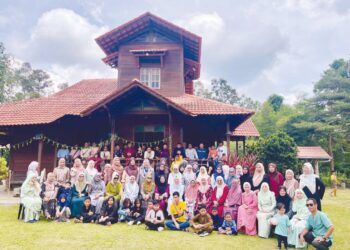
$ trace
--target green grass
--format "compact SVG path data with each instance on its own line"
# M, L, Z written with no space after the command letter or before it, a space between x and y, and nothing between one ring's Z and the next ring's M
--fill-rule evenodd
M201 238L191 233L165 231L161 232L146 231L143 226L129 226L125 224L118 224L108 227L92 224L59 223L42 221L32 224L25 223L16 220L18 206L0 206L0 248L5 249L103 249L202 249L249 249L270 250L276 248L276 239L264 239L242 235L236 236L220 236L215 233L207 237ZM350 214L350 190L340 190L337 198L331 198L328 190L325 196L323 203L324 210L328 214L335 226L335 244L332 250L340 249L342 250L350 248L346 243L347 234L350 230L349 216Z

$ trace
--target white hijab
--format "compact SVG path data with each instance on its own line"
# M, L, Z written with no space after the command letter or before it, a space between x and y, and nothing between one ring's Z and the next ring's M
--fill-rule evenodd
M223 178L220 176L219 175L216 179L216 189L217 187L216 194L216 198L219 199L220 199L220 198L223 194L224 189L226 185L224 182ZM222 184L220 185L218 184L218 180L222 179L220 180L222 180Z
M199 168L201 169L200 170L199 173L197 177L197 182L200 182L202 178L209 179L207 178L211 178L210 177L207 172L206 168L203 166ZM202 173L202 169L203 171L205 173Z
M314 174L314 170L311 164L312 163L307 162L305 164L304 162L303 168L306 167L309 169L309 174L304 174L300 175L300 184L299 188L302 189L303 189L306 185L313 195L316 191L316 177L318 177Z
M33 161L29 164L27 172L27 176L31 173L38 175L38 171L37 170L39 163L37 161Z

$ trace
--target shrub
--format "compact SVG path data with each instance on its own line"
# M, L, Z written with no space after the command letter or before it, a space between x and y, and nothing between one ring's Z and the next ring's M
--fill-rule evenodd
M1 157L0 158L0 180L3 180L8 178L8 171L7 162L5 158Z

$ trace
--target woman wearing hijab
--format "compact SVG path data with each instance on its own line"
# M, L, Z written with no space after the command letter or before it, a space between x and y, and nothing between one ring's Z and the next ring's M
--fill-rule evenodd
M37 179L37 174L32 172L30 172L21 187L21 202L24 206L25 210L24 212L25 216L24 218L24 222L34 222L38 221L40 216L42 203L42 200L40 196L41 189Z
M169 215L170 213L170 205L172 204L173 200L173 196L174 192L178 192L179 195L178 196L181 201L183 200L184 190L184 186L179 178L175 178L173 184L169 185L169 193L170 193L168 201L168 207L167 211Z
M242 192L240 184L238 179L233 179L230 189L227 196L224 209L224 213L222 214L230 213L232 217L235 221L237 224L238 209L239 207L242 203Z
M123 188L122 184L119 180L119 176L117 172L113 172L112 176L112 180L107 184L106 189L106 195L104 196L108 197L113 196L118 203L121 200Z
M80 173L77 181L73 186L72 191L71 210L72 216L75 217L79 216L81 213L85 198L88 196L88 185L86 181L85 175L84 173Z
M165 162L161 161L160 166L156 168L155 175L155 181L156 185L159 185L160 181L160 179L163 175L165 178L167 184L168 182L168 174L166 169L166 165Z
M130 174L129 181L124 185L123 200L124 200L128 198L133 203L138 198L139 190L140 192L139 186L137 183L135 176L131 175Z
M271 191L275 193L275 197L277 197L279 192L279 187L283 185L284 181L284 178L282 174L278 171L277 166L275 163L269 163L268 168L269 172L268 177L269 175L269 186Z
M284 204L285 208L285 213L290 219L292 215L292 198L288 195L287 190L285 186L280 186L279 190L279 194L276 199L276 204L280 203Z
M325 186L324 184L319 177L314 174L314 170L311 164L312 163L306 162L303 166L303 173L300 177L299 188L303 190L307 198L314 198L317 202L318 208L321 212L321 201L324 195L325 191Z
M288 236L288 244L295 246L295 248L303 248L307 247L305 242L302 244L299 239L299 234L304 230L306 226L307 218L309 217L310 213L307 207L306 206L306 202L307 198L303 191L300 189L296 189L295 192L292 209L293 213L295 213L291 220L290 221L291 225L290 230Z
M243 185L244 191L242 194L242 204L239 208L238 210L237 227L238 230L244 231L245 234L253 236L256 235L256 214L258 210L257 199L257 195L251 189L251 187L250 183L246 182Z
M168 179L168 183L169 185L173 185L175 179L179 179L181 183L185 182L183 180L183 175L180 171L178 166L176 164L173 168L172 172L169 175Z
M192 179L187 187L186 186L185 193L185 199L187 211L187 218L190 219L194 216L196 201L198 191L199 187L198 183L197 183L194 178L193 181Z
M224 181L226 184L227 186L227 183L226 182L229 176L230 168L228 165L224 164L223 166L222 164L222 169L224 176Z
M89 184L91 184L95 175L98 173L97 169L93 166L95 166L95 162L91 160L90 161L89 160L86 168L85 173L86 182Z
M217 207L217 210L220 217L223 217L223 212L224 206L229 190L229 189L225 183L224 184L224 180L222 176L217 176L216 180L216 184L212 194L211 201L211 205L209 211L210 214L214 206ZM219 169L219 166L216 168Z
M85 169L83 165L82 164L81 160L78 158L77 157L74 161L73 167L70 170L70 182L74 184L77 181L78 177L80 174L85 172Z
M152 180L154 180L154 170L150 163L148 159L144 159L143 163L140 168L139 179L139 186L142 187L144 182L145 182L146 177L151 176Z
M197 182L200 183L202 182L200 181L204 178L207 179L208 185L212 184L211 183L211 178L209 174L208 175L207 170L205 166L201 166L197 177Z
M295 190L299 188L299 183L294 177L294 173L291 169L287 169L285 175L285 180L283 186L285 186L287 190L287 193L293 200L294 196Z
M51 172L47 174L47 180L41 186L41 197L43 201L43 208L45 217L49 220L54 219L55 215L55 209L56 203L57 191L58 191L56 187L55 178L52 172Z
M248 166L244 166L243 169L243 174L239 177L240 181L241 189L244 190L243 188L243 184L246 182L248 182L251 186L253 185L252 182L252 177L249 172L249 168Z
M115 157L113 160L112 165L113 172L117 172L119 177L120 177L120 181L123 185L125 181L122 177L123 177L124 169L124 167L122 165L120 161L120 158L119 157Z
M28 168L26 177L27 176L31 173L34 174L36 174L38 177L39 175L39 163L37 161L33 161L29 164Z
M188 164L185 169L184 174L183 172L184 185L185 189L186 189L188 185L189 185L191 181L196 179L196 176L194 172L193 173L193 169L192 165Z
M265 171L264 167L262 163L258 163L255 165L255 169L254 174L252 178L252 191L255 191L253 192L258 193L261 188L262 183L269 183L269 178L266 174L265 176Z
M231 188L232 183L234 179L237 179L235 175L235 168L229 168L228 173L228 175L226 179L225 177L225 182L229 189L230 188Z
M224 179L224 174L222 168L222 166L220 165L218 165L211 178L211 186L214 188L216 186L217 180L218 177L222 177L223 181Z
M269 219L273 216L275 207L276 207L276 201L274 193L269 190L269 186L266 182L262 183L261 188L258 194L258 210L257 214L258 226L258 235L263 238L268 238L270 233L271 226L269 222Z
M202 204L206 205L207 210L210 208L212 195L213 191L212 187L209 185L207 177L202 177L204 178L200 179L200 186L199 186L196 199L195 210L197 212L200 205ZM197 181L198 183L198 179L197 177Z
M236 171L236 178L240 178L243 174L243 169L241 165L236 165L235 169Z
M142 185L141 191L142 199L145 201L147 201L153 198L153 196L155 189L155 184L153 180L152 175L150 172L147 176L146 174L145 180Z
M169 186L166 181L165 176L160 176L159 182L160 183L156 184L155 191L155 201L156 199L159 203L160 209L163 210L165 209L167 204L167 200L169 196Z
M104 200L105 188L105 184L101 177L101 173L97 173L94 177L91 183L91 187L89 191L89 195L91 199L92 203L92 205L96 207L96 214L100 214L102 205L103 205Z
M139 171L134 158L131 158L130 162L129 163L125 168L125 169L123 173L122 180L124 180L124 185L128 183L130 181L130 177L133 176L134 176L136 180L137 180L139 173Z
M65 165L66 163L65 158L60 158L58 162L58 165L55 169L54 167L53 173L55 177L55 179L58 183L58 185L63 185L67 182L69 182L70 178L70 169Z

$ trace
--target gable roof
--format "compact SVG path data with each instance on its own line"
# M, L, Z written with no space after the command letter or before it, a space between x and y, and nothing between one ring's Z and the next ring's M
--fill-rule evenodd
M300 159L306 159L325 160L331 160L332 158L322 147L318 146L298 146L297 149L297 158Z
M235 136L253 137L259 137L260 135L260 134L252 120L249 118L238 126L233 132L232 135Z
M105 104L115 99L134 88L140 88L148 93L165 102L175 109L187 115L193 116L202 115L244 115L248 117L254 114L254 111L236 106L215 101L193 95L185 94L175 97L165 96L154 90L144 85L137 80L133 80L130 84L121 89L117 89L117 79L90 79L88 80L83 80L51 96L17 102L0 104L0 126L22 125L41 124L47 124L55 121L67 115L72 115L84 117Z
M201 37L194 34L157 16L149 12L146 12L138 17L124 24L119 26L108 32L100 36L95 39L97 43L105 53L107 55L117 51L119 44L128 39L136 34L140 34L146 30L151 28L156 31L157 31L178 37L183 42L184 48L188 53L185 53L185 57L198 62L200 61L201 53Z

